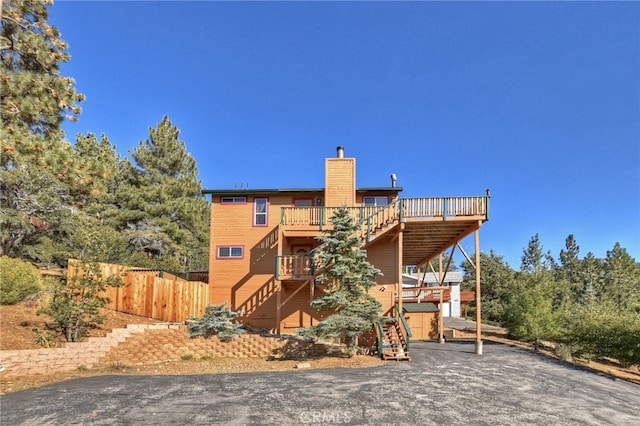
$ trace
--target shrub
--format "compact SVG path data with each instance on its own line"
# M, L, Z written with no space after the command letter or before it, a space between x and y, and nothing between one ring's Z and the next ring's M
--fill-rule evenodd
M36 293L42 289L42 279L40 273L32 264L18 259L2 256L0 259L0 304L5 305L11 305L19 302L29 295Z
M104 295L108 287L118 287L123 285L121 276L103 276L99 264L92 262L85 262L79 261L72 264L73 268L66 281L58 280L53 287L50 299L46 306L38 310L38 314L42 313L51 316L56 322L62 331L67 341L76 342L82 337L86 335L89 329L94 327L103 322L104 318L100 313L100 309L109 303L109 299Z
M208 305L202 318L189 317L188 331L192 337L201 336L208 337L212 335L218 335L218 337L224 340L230 339L237 335L247 332L242 328L242 324L234 323L235 318L241 315L242 311L232 311L223 304L220 305Z
M589 358L593 357L598 358L608 357L619 360L623 366L640 365L640 316L637 312L620 310L612 305L603 304L598 306L592 306L580 312L571 327L571 332L565 340L574 346L574 351L577 355Z

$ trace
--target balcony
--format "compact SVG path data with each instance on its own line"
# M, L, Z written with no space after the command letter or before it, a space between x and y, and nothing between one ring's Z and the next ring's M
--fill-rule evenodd
M381 240L385 237L394 238L401 229L403 236L403 263L416 265L425 263L479 228L489 217L489 203L490 197L488 192L486 196L466 197L443 197L398 199L383 207L348 207L349 212L360 226L360 236L366 245ZM339 207L283 207L281 211L281 225L284 237L315 237L331 227L331 218Z
M447 197L398 199L383 207L348 207L349 212L356 222L362 225L377 225L380 220L387 220L400 221L416 219L438 219L443 221L461 218L476 217L488 221L488 196L480 197ZM281 212L281 224L285 231L306 230L321 231L325 230L331 226L330 219L340 207L282 207Z

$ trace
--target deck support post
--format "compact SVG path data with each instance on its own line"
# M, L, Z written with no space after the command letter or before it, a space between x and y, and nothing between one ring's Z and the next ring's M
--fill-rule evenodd
M396 250L398 254L398 266L396 280L396 291L398 303L398 311L395 316L397 321L400 321L400 316L403 310L403 297L402 274L403 256L402 252L403 248L403 230L402 228L398 234Z
M478 228L474 231L475 247L475 263L476 285L476 334L475 353L478 355L482 355L483 351L483 345L481 333L481 285L480 250L479 229L482 223L479 223Z

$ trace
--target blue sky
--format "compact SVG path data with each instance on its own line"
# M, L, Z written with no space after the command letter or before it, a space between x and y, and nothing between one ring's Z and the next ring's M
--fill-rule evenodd
M357 186L389 186L389 174L396 173L403 197L483 195L488 187L492 193L491 219L481 229L481 250L494 250L517 268L528 240L538 232L543 247L557 257L568 234L574 234L583 256L589 251L602 258L618 241L636 260L640 258L640 4L636 2L136 2L57 1L51 8L50 22L59 28L73 58L61 70L76 80L78 90L87 96L79 122L64 125L70 141L79 133L106 134L124 156L167 115L181 131L181 136L198 165L204 188L224 189L246 184L253 188L324 186L324 158L335 156L335 146L344 145L346 156L357 158ZM472 254L472 239L462 244Z

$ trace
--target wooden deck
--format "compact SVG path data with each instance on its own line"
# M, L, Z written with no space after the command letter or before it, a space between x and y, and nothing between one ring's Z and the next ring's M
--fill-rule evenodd
M360 225L360 235L366 245L387 239L395 239L402 232L403 265L419 265L424 264L478 229L489 217L489 193L485 196L462 197L406 198L396 200L384 207L349 207L352 216ZM339 207L284 207L281 212L281 221L282 233L285 238L318 235L331 226L330 218ZM300 267L300 262L281 255L278 266L278 273L283 277L306 276L305 270L286 269L288 264L292 269ZM302 264L303 269L312 266Z

